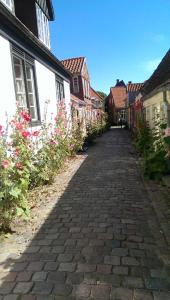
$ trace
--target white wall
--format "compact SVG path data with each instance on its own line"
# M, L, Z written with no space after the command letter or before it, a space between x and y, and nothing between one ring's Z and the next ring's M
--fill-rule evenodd
M56 94L55 74L46 67L40 63L36 61L35 62L36 74L38 91L39 101L40 108L41 120L45 120L44 119L46 108L48 112L47 117L47 121L51 122L51 119L55 117L57 111ZM47 106L46 102L49 101L48 105Z
M35 62L36 72L38 91L40 108L41 118L42 121L44 118L44 113L47 109L48 112L47 117L47 121L51 122L54 118L56 115L57 111L56 90L55 74L46 67L40 63L36 61ZM69 120L71 115L70 98L70 84L64 80L65 105L66 104L67 117ZM48 101L50 102L47 106L46 102Z
M15 93L13 75L12 65L10 47L9 41L0 36L0 124L5 124L6 122L6 114L7 112L9 118L10 118L15 114L16 110L16 104Z
M71 104L70 89L70 84L68 82L64 81L64 86L65 96L65 100L67 115L68 120L69 120L71 126Z

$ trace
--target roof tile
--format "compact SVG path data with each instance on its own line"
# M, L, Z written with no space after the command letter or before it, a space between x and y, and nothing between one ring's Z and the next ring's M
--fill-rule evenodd
M72 58L64 60L61 61L61 62L67 70L68 69L71 73L75 74L73 73L81 73L82 68L85 60L85 57L79 57L75 58Z

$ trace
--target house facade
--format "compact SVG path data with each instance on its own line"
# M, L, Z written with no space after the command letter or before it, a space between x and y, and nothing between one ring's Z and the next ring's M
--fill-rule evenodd
M54 20L54 13L51 0L0 0L0 59L1 103L0 118L2 125L6 120L6 114L9 118L16 113L16 101L20 109L28 109L31 117L31 126L38 126L44 118L45 107L48 101L48 111L47 118L50 122L51 114L57 113L57 103L63 99L65 100L67 115L70 119L70 74L63 66L60 62L52 53L50 49L50 37L49 22Z
M140 110L140 103L141 95L140 91L142 88L144 84L142 83L132 83L130 80L127 85L127 94L126 111L126 120L129 127L129 128L133 128L135 125L136 121L136 117L135 115L138 110Z
M149 79L144 85L142 92L143 97L142 98L145 116L148 123L151 128L153 128L158 115L159 115L160 119L160 120L165 121L168 123L168 127L170 127L170 49L166 54L157 68Z
M106 111L108 112L110 121L112 125L118 125L120 118L124 123L126 120L126 107L127 95L126 86L123 80L121 81L117 80L117 81L115 86L110 88L110 93L106 99Z
M79 99L79 106L76 107L77 111L77 115L83 115L86 120L86 123L90 122L91 118L91 112L92 106L90 92L90 79L86 61L86 57L77 57L75 58L71 58L64 60L61 61L65 68L71 72L72 76L72 77L70 85L71 94L78 99ZM84 104L82 107L82 100ZM72 106L73 111L74 110L74 106Z

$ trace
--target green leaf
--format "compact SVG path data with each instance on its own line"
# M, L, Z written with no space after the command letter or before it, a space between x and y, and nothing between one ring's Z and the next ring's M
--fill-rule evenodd
M12 197L17 198L18 198L21 193L21 190L17 187L16 187L12 189L9 193Z

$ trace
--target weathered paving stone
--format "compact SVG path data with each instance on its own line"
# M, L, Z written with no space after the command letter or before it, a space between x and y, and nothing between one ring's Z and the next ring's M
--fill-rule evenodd
M111 295L111 299L114 300L133 300L133 290L125 288L112 288Z
M71 262L73 259L73 255L69 254L59 254L58 259L57 257L57 261L62 262Z
M111 265L99 264L101 265L97 265L97 272L104 274L111 274L112 270L112 266Z
M170 290L170 284L168 280L160 278L151 278L149 279L145 279L145 284L147 289L160 290L167 291L165 290Z
M18 297L18 296L13 294L12 296L12 294L7 296L6 296L2 299L6 300L19 300L17 299ZM0 298L1 300L2 298L0 296Z
M120 266L115 266L117 267L113 267L113 272L114 274L123 275L128 275L129 269L128 271L128 267Z
M103 299L107 300L111 298L110 297L111 287L109 286L99 285L94 286L92 287L91 294L92 298L96 299L100 299L104 300Z
M145 257L146 255L144 250L130 249L130 256L133 257Z
M118 256L105 256L104 261L105 264L116 265L120 265L120 257Z
M120 240L112 240L112 244L111 244L113 248L117 248L120 247Z
M123 281L123 285L124 287L135 288L144 288L144 285L142 279L139 277L135 277L127 276L129 277L124 277Z
M90 285L82 284L81 285L75 286L74 292L73 292L76 297L82 297L82 299L89 297L91 292L91 287Z
M122 257L120 256L124 257L122 256L128 256L128 249L126 248L114 248L112 251L112 255L118 256Z
M81 284L83 282L84 278L84 274L78 273L71 273L67 275L67 283L75 285Z
M58 262L47 262L44 267L44 270L47 271L54 271L58 268L59 264Z
M66 279L66 275L65 272L61 272L57 271L55 272L49 272L48 275L47 280L48 282L59 283L64 283Z
M170 298L170 292L153 292L154 300L169 300Z
M20 298L16 300L36 300L37 300L36 296L32 295L23 295L22 294L21 299ZM46 298L46 300L47 300L47 299Z
M151 292L144 290L135 290L134 293L134 300L153 300L153 296Z
M111 275L109 274L99 274L97 277L97 284L104 284L108 285L108 284L113 286L116 287L120 287L121 285L121 276L112 274Z
M53 288L53 284L49 282L36 282L33 287L32 291L32 295L33 294L49 295L50 294Z
M44 263L39 261L40 262L36 261L38 262L32 262L28 265L27 270L30 271L41 271L43 269Z
M1 273L0 274L0 281L5 282L12 282L16 279L18 272L3 272Z
M96 265L86 264L78 264L77 271L77 272L86 273L95 272L97 267Z
M5 282L1 284L0 289L0 296L2 294L3 295L7 295L11 293L13 289L16 284L17 283L11 282Z
M72 290L72 286L67 284L61 284L57 283L59 284L55 284L53 291L53 294L55 294L55 296L69 296L71 294Z
M16 287L15 287L13 292L17 294L17 293L20 294L26 294L31 291L32 287L33 287L33 283L31 282L21 282L17 283Z
M76 268L76 264L74 263L60 263L59 268L58 270L61 271L74 272Z
M123 257L122 260L122 264L128 266L138 266L139 264L138 260L136 258L130 257Z
M40 272L35 272L32 278L32 281L45 281L47 277L47 272L42 271Z

